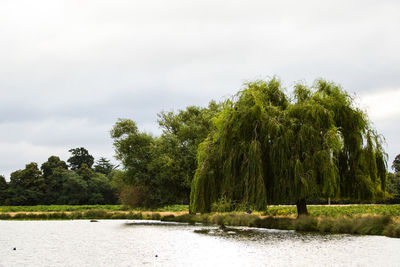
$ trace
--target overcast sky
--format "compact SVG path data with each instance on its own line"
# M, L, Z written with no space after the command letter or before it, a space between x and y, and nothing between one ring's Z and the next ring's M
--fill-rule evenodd
M9 178L9 174L33 161L42 164L50 155L57 155L66 161L70 155L68 149L83 146L97 158L103 156L111 159L114 153L109 132L118 118L129 118L137 122L141 130L160 134L156 121L158 112L165 110L178 110L190 105L205 105L212 99L223 100L237 92L245 81L266 78L277 75L288 89L298 80L311 84L317 78L324 78L338 83L351 93L368 113L378 131L386 137L389 166L400 150L400 34L400 1L317 1L262 1L208 0L196 1L180 0L113 1L1 0L0 8L0 173Z

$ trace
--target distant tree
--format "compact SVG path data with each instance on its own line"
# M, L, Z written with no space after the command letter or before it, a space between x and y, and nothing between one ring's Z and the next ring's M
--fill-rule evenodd
M8 187L7 181L6 181L4 176L0 175L0 190L6 190Z
M117 196L115 190L111 187L109 179L103 174L101 173L95 173L90 179L87 183L88 185L88 204L115 204L117 201Z
M119 119L111 131L111 137L115 140L113 142L116 154L116 158L121 161L128 174L129 184L141 184L148 185L151 181L152 178L149 169L149 164L152 160L152 147L154 144L154 138L148 134L139 132L135 122L128 119Z
M217 114L221 106L212 101L207 108L191 106L177 112L162 112L158 114L159 118L158 122L163 132L160 138L155 138L148 134L140 132L133 121L126 119L117 122L111 132L111 136L114 140L114 145L117 159L121 160L126 174L124 178L125 186L130 186L125 190L121 190L125 203L128 195L140 194L142 197L151 191L145 201L140 200L131 202L149 205L162 205L174 203L189 203L190 187L196 166L196 153L198 145L205 139L212 125L211 119Z
M211 205L221 199L226 199L237 204L263 210L269 204L290 202L297 205L298 215L307 214L306 199L325 197L364 200L372 200L385 197L386 177L386 157L381 144L381 138L372 127L366 114L355 107L352 98L337 85L321 80L316 81L313 90L301 84L296 85L293 100L286 96L279 81L275 78L268 81L258 81L249 83L232 99L227 101L215 121L215 127L200 146L197 155L198 165L191 189L190 205L193 212L210 212Z
M78 170L76 170L76 173L80 175L81 178L87 182L89 180L95 175L95 172L90 168L85 164L87 163L82 163L82 164Z
M153 207L157 205L157 200L154 199L154 194L152 193L153 189L152 190L149 186L141 185L127 185L123 190L120 197L121 199L122 204L127 205L134 208L141 207Z
M400 154L396 156L394 160L392 165L392 169L397 173L398 172L400 172Z
M110 173L115 167L109 160L103 157L101 157L96 163L94 166L94 171L97 172L101 173L107 176L107 175L111 174Z
M9 189L8 187L9 197L8 202L13 205L35 205L39 204L42 200L44 196L45 190L45 183L41 172L38 167L37 163L32 162L32 163L26 165L25 169L16 171L10 174L10 178Z
M50 177L53 173L55 169L59 168L64 169L68 169L68 165L58 157L56 156L52 156L48 158L48 160L41 165L41 169L44 178Z
M71 169L72 170L77 170L82 166L80 165L85 164L90 168L91 168L94 162L94 158L93 156L89 154L88 150L82 147L78 148L68 150L73 155L66 161L68 162Z
M8 192L7 194L8 185L7 181L6 181L4 176L0 175L0 206L5 204L5 202L7 198Z
M41 204L56 204L59 197L61 193L63 182L63 175L68 169L68 165L57 156L50 156L48 160L41 165L41 169L45 183L45 195L42 200Z
M118 196L119 194L128 183L129 180L125 171L121 170L114 170L109 174L109 178L111 181L111 187L117 192Z
M387 190L392 196L392 198L395 198L400 200L400 172L394 173L396 174L390 173L388 175Z
M88 196L88 186L86 181L81 178L78 174L72 171L63 172L62 177L63 181L61 193L57 201L57 204L67 204L72 205L87 204Z
M159 188L157 186L157 179L152 172L151 165L154 156L153 149L156 139L146 133L139 132L135 122L128 119L119 119L111 131L111 137L115 140L113 142L116 154L116 158L121 161L126 173L123 176L125 187L135 188L137 190L130 192L140 193L141 197L146 196L146 200L141 200L137 203L154 206L158 204L160 200ZM146 191L146 195L142 193ZM124 194L128 195L132 196L132 194Z
M165 192L162 193L162 199L167 202L174 203L188 203L190 195L190 188L196 167L196 156L198 145L206 138L212 127L212 119L220 110L222 106L211 100L207 108L191 106L177 112L162 112L158 114L158 123L163 132L161 136L157 141L153 151L155 154L152 164L154 171L158 177L159 188Z

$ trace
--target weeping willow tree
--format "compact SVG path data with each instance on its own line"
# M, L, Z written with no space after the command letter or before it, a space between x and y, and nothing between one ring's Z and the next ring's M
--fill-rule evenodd
M225 103L223 109L214 120L214 128L203 143L199 145L197 157L198 164L191 188L190 207L192 212L210 212L212 203L225 199L256 209L264 209L267 204L292 203L297 205L298 214L307 214L306 199L335 198L365 200L379 199L385 196L386 176L386 155L382 147L383 140L371 126L366 114L355 106L352 98L336 84L321 80L317 80L312 88L299 84L295 85L292 99L286 96L278 79L274 78L268 81L257 81L246 84L244 89Z

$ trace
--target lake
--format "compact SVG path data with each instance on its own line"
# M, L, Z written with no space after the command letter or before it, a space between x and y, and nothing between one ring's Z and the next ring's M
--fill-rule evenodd
M86 220L72 220L70 221L0 221L0 266L147 266L313 266L400 266L400 240L381 236L323 235L285 231L237 227L235 232L221 232L214 226L190 225L173 223L156 223L149 221L104 220L93 222ZM208 233L196 233L202 229Z

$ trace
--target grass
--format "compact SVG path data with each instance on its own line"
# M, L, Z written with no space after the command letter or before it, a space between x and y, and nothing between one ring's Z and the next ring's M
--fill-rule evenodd
M329 216L333 217L340 216L350 216L366 214L379 215L400 216L400 205L345 205L339 206L333 205L329 206L325 205L309 205L308 208L310 215L317 216ZM130 208L122 205L40 205L36 206L0 206L0 213L9 212L65 212L95 210L118 211L130 211ZM296 216L296 206L269 206L263 215L270 216ZM171 205L151 210L145 209L136 209L132 211L141 212L147 211L158 212L188 212L188 205Z
M276 229L328 233L340 233L370 235L383 235L400 238L400 205L359 205L337 206L309 206L308 209L311 216L305 216L295 219L296 211L294 206L271 206L263 213L246 214L242 212L236 212L201 214L187 214L188 205L178 205L168 206L151 211L131 210L121 205L49 205L47 206L0 206L0 220L56 220L61 219L65 220L80 219L142 219L181 222L192 224L197 223L233 226L243 226Z
M308 211L310 215L317 216L329 216L333 217L340 216L351 216L367 214L374 215L379 215L400 216L400 205L376 205L373 204L369 205L312 205L308 205ZM269 206L267 211L263 214L273 216L296 216L296 206Z
M118 211L128 211L133 209L123 205L38 205L36 206L0 206L0 213L7 212L65 212L80 211L95 210ZM188 205L170 205L164 207L155 209L150 211L162 212L188 212ZM139 212L144 211L149 211L148 209L135 209L133 210Z
M65 212L78 211L95 210L118 211L122 211L129 210L129 208L125 206L121 205L38 205L36 206L0 206L0 213L3 212Z

